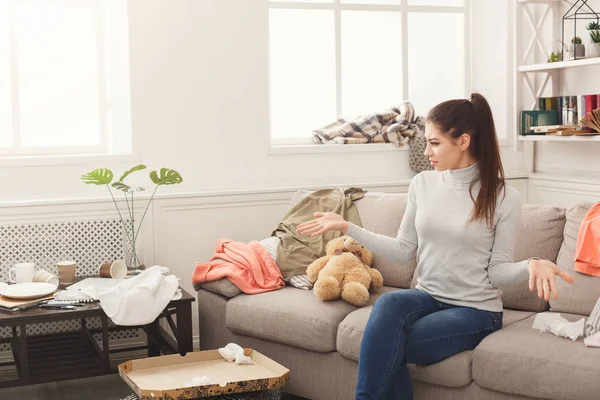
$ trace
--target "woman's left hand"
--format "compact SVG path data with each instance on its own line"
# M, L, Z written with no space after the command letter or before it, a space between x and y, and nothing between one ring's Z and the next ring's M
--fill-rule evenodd
M537 260L533 259L529 261L529 271L530 275L529 282L529 290L534 291L537 287L538 297L543 298L547 301L549 301L551 293L556 300L558 297L558 293L556 288L555 279L556 276L560 276L564 281L570 283L574 282L574 278L570 275L562 270L554 263L548 260Z

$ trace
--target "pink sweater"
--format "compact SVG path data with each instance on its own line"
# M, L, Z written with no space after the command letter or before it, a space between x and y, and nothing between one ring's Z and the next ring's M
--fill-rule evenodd
M192 279L194 284L209 281L214 281L226 277L242 291L248 294L256 294L283 288L285 284L280 270L263 245L256 241L252 241L247 244L224 238L217 240L216 251L208 263L197 263Z

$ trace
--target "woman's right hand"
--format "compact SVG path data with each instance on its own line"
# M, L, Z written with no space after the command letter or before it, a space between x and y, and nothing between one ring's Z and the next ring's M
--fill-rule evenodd
M343 219L340 215L332 212L328 212L324 213L320 212L316 212L312 215L315 219L303 223L297 226L296 231L297 233L314 236L323 234L331 230L339 231L346 233L349 223Z

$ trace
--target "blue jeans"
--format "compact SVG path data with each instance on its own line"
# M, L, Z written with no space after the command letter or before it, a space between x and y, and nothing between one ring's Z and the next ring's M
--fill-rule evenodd
M383 294L375 303L363 335L360 351L356 400L413 400L413 393L411 379L405 363L413 363L426 365L436 363L458 353L474 349L483 338L502 327L502 312L493 312L467 307L454 306L439 302L425 292L417 289L395 291Z

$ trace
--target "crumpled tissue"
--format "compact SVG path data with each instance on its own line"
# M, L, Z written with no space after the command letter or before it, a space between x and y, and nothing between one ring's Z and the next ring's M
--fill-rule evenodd
M188 382L184 383L182 387L192 387L204 385L210 382L209 378L206 376L195 376Z
M236 364L254 364L253 360L249 357L244 355L244 351L242 347L234 343L229 343L223 348L219 348L218 351L222 357L229 361L235 361Z
M574 341L576 341L578 337L583 335L585 317L575 322L570 322L561 316L560 313L545 312L537 314L533 324L533 328L544 332L548 331L555 334L555 335L569 338Z

